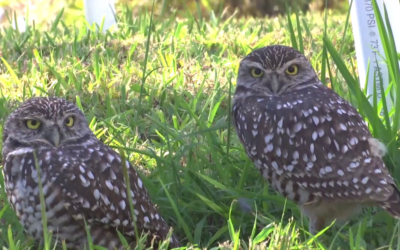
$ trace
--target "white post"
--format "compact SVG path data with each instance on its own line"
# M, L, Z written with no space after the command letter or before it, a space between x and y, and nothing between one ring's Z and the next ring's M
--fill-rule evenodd
M103 29L103 32L107 31L111 26L116 25L116 21L114 16L115 12L115 0L84 0L84 4L85 16L87 21L91 26L94 22L95 23L100 27L103 17L105 17Z
M18 16L15 23L15 19L12 20L12 25L13 29L16 29L18 24L18 31L22 33L26 31L26 22L24 17L22 16Z
M349 2L353 1L350 12L351 16L353 32L355 44L360 83L361 88L365 89L366 78L366 74L368 67L368 59L370 63L367 90L367 95L372 95L374 91L374 77L376 82L377 96L378 103L385 93L381 93L379 76L375 72L378 66L380 71L383 88L386 90L389 84L388 69L387 65L382 61L385 56L380 37L375 14L371 0L349 0ZM385 17L383 3L385 4L393 33L397 50L400 51L400 4L399 0L376 0L378 7L383 18ZM388 111L390 111L394 104L391 100L389 96L386 97ZM370 98L370 102L372 103L374 99ZM381 111L381 115L383 115L383 111Z

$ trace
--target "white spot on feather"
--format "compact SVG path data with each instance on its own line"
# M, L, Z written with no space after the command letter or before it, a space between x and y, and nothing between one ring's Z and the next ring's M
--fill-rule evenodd
M120 208L123 210L125 210L126 206L126 204L124 200L121 200L119 204Z
M111 180L106 180L105 183L107 187L111 190L115 189L114 188L111 182L109 181Z
M277 124L281 129L283 125L283 115L279 121L278 122Z
M339 123L340 128L344 131L347 131L347 129L346 125L342 124L344 123Z
M294 132L296 133L300 131L302 127L302 123L299 122L295 124L294 128Z
M317 130L319 137L323 137L324 134L324 130L322 128L318 128Z
M271 140L272 138L273 140L274 134L269 134L267 135L266 135L264 139L267 145Z
M93 192L93 194L96 200L99 200L100 198L100 193L98 189L95 189Z
M318 138L318 134L315 130L312 134L312 138L314 141Z
M138 178L138 185L141 190L143 186L143 184L140 178Z
M274 162L271 162L272 167L276 170L280 169L279 168L278 165L276 161L272 161Z
M314 122L315 125L318 125L319 123L319 121L318 117L314 116L312 116L312 118Z
M81 174L80 173L79 177L81 181L83 186L86 187L88 187L90 185L90 181L89 181Z
M365 177L360 181L364 184L366 184L368 182L369 178L370 177Z
M109 154L107 154L107 158L109 162L112 162L115 158L113 155Z

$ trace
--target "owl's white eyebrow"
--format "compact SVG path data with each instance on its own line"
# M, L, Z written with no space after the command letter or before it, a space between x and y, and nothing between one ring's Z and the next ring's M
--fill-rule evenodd
M301 64L302 62L301 60L297 59L293 59L293 60L286 62L279 68L278 67L277 71L282 73L283 72L288 68L286 67L288 67L293 64Z
M246 60L242 62L242 66L249 67L254 67L258 68L262 70L264 70L264 69L263 65L257 62L251 61L246 61Z
M43 117L31 116L26 116L21 119L25 121L28 120L41 120L42 118Z
M287 62L282 65L282 68L286 68L286 67L295 63L299 64L303 62L302 61L298 59L294 59L292 60Z

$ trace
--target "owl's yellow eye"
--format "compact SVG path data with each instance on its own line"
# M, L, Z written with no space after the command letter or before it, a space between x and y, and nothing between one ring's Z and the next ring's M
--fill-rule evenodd
M30 120L26 120L26 124L27 128L34 130L38 129L40 127L41 123L40 121L33 119L28 119Z
M263 75L263 71L261 69L257 68L253 68L252 70L251 68L251 75L256 78L261 77Z
M289 75L296 75L298 72L298 66L296 65L292 65L288 67L285 72Z
M72 127L74 124L74 117L72 116L68 117L67 117L64 122L66 123L64 124L68 127Z

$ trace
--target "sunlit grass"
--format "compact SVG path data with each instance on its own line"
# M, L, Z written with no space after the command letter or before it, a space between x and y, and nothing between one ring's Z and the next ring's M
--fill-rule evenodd
M361 219L342 226L334 226L326 232L313 237L307 233L308 225L296 206L272 191L245 154L231 126L231 96L235 87L239 60L253 49L273 44L284 44L296 47L308 57L324 84L328 84L342 96L351 101L368 121L373 134L389 146L389 155L385 159L395 178L399 176L397 167L400 162L397 137L399 108L384 112L394 118L389 126L386 117L379 117L379 108L369 104L363 91L359 89L355 62L354 43L346 14L327 16L326 22L322 13L296 15L289 13L285 17L270 19L237 19L233 16L211 13L207 16L187 15L186 19L152 17L151 12L141 12L133 18L130 9L121 7L118 11L119 31L102 33L84 26L69 26L64 23L63 13L59 13L48 30L30 25L24 34L7 27L0 34L0 129L8 114L22 101L32 96L57 95L72 101L82 109L96 136L115 149L125 153L127 158L138 170L152 198L182 243L192 248L223 249L351 249L399 249L399 238L395 220L380 210L374 215L367 214ZM13 250L27 249L32 245L6 201L2 178L0 174L0 246ZM398 63L390 39L386 39L390 64ZM391 65L394 90L398 92L399 80L398 67ZM143 249L141 243L136 249Z

